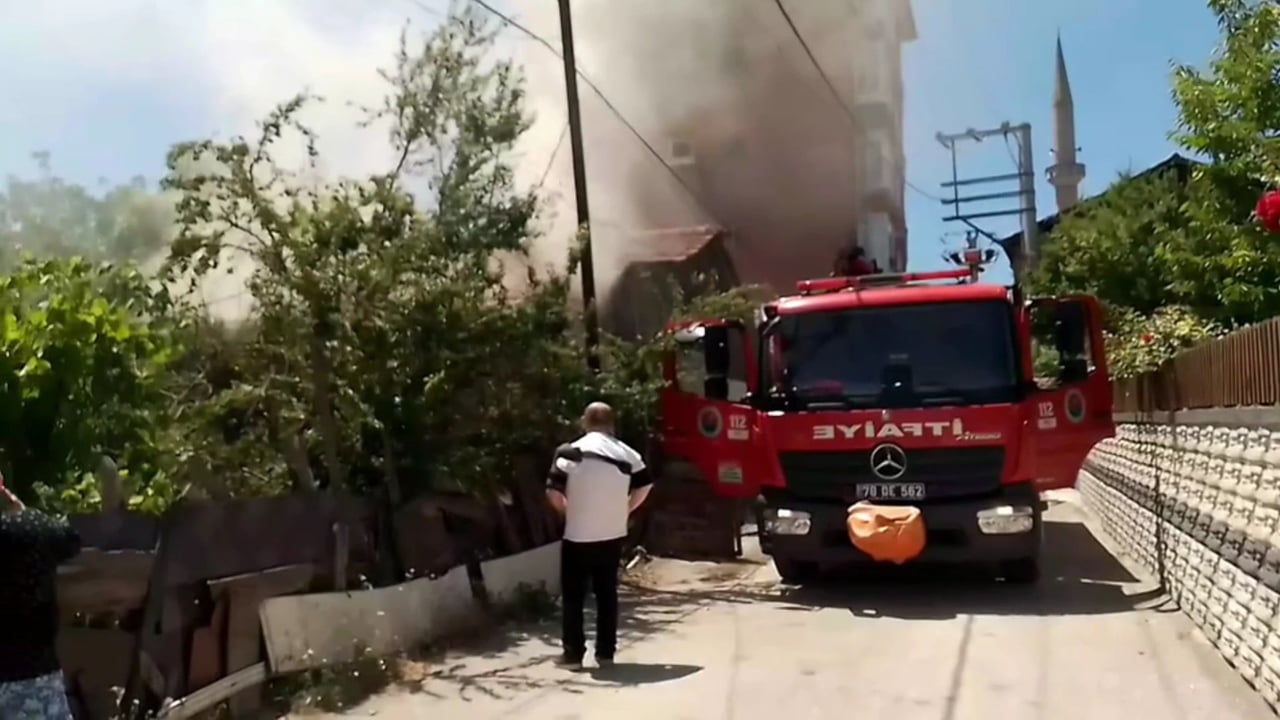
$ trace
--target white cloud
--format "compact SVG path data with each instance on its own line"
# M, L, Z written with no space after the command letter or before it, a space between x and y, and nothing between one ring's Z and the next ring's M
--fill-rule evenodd
M186 0L180 3L155 0L61 0L55 3L5 3L0 12L0 65L20 69L10 78L29 106L42 105L42 113L67 115L83 111L67 88L91 89L98 96L119 90L121 96L180 97L184 106L205 108L203 117L187 119L187 137L154 137L155 153L160 156L173 141L216 133L220 136L254 132L254 123L279 102L306 88L331 100L324 106L306 115L321 135L327 162L336 172L353 173L381 167L386 157L385 140L375 132L359 132L352 126L359 115L347 102L370 104L379 97L383 86L375 71L390 61L403 22L410 17L420 31L436 21L408 0L377 3L343 0ZM121 128L101 127L96 130L106 139ZM139 115L138 124L145 127L155 119Z
M12 102L40 115L31 131L47 135L38 141L53 142L54 159L74 153L78 140L60 126L80 131L91 129L98 143L140 134L152 127L180 127L184 135L145 137L140 144L147 157L120 158L125 167L151 166L176 141L211 136L221 138L257 132L255 123L282 101L305 89L327 99L305 112L304 119L319 135L325 174L358 175L389 168L392 158L385 136L377 130L355 127L363 114L353 105L374 105L386 89L376 70L391 63L405 20L412 20L411 32L425 32L439 20L410 0L370 3L357 0L187 0L179 3L156 0L62 0L52 3L4 3L0 8L0 66L19 69L9 79ZM215 273L202 284L203 295L219 315L241 316L248 309L242 286L249 268L238 262L229 274ZM127 118L128 128L92 124L92 103L127 103L138 99L177 98L172 107L201 109L195 118L156 118L115 105L110 116ZM303 160L300 143L277 158L289 165ZM114 179L133 170L105 166L91 171ZM31 148L33 138L9 136L5 141L15 148ZM50 123L56 124L64 137L47 137Z

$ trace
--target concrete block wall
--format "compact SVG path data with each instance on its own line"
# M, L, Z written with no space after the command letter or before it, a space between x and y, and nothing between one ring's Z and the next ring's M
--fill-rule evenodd
M1238 672L1280 712L1280 420L1280 411L1260 423L1238 416L1231 424L1131 422L1118 424L1117 437L1100 445L1089 457L1078 483L1082 496L1123 551L1163 581L1171 596Z

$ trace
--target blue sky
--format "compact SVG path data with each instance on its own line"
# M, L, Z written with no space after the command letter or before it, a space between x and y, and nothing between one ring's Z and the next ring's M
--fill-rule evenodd
M166 148L175 141L246 129L268 106L306 84L335 95L368 90L368 69L384 62L404 17L429 20L413 0L369 3L363 0L188 0L182 4L147 0L62 0L49 4L0 2L0 66L6 67L6 102L0 105L0 174L31 174L31 150L50 150L57 174L91 186L100 176L121 182L135 175L158 178ZM1169 93L1170 61L1204 64L1217 40L1217 29L1202 0L912 0L920 37L906 48L906 149L910 182L933 194L950 175L950 157L933 138L935 132L994 126L1003 121L1032 123L1038 176L1050 160L1054 38L1061 32L1075 96L1080 160L1088 166L1085 195L1101 191L1121 170L1146 168L1177 150L1166 138L1176 119ZM944 210L937 202L907 190L912 268L938 267L943 235L961 228L940 222ZM1001 174L1013 169L1003 142L963 147L962 175ZM1041 180L1037 188L1041 216L1053 212L1051 189ZM992 220L984 226L1000 235L1017 229L1016 218ZM356 162L370 153L348 143L335 146ZM440 7L443 0L422 0L422 4Z
M1041 217L1055 211L1052 189L1043 179L1044 168L1051 160L1055 36L1060 30L1076 107L1077 143L1089 174L1083 185L1084 196L1102 191L1122 170L1147 168L1179 150L1167 138L1177 119L1170 93L1170 62L1176 61L1204 67L1218 39L1217 27L1203 0L913 0L920 38L905 53L908 178L919 188L940 194L939 183L951 179L950 154L933 139L934 132L994 127L1005 121L1031 123L1038 176L1037 203ZM942 233L960 231L959 223L942 223L943 207L908 188L907 201L913 268L937 266ZM1015 171L1003 142L997 139L979 145L961 144L960 175L997 175ZM1001 218L981 223L999 236L1018 230L1017 218ZM957 244L963 236L947 238Z

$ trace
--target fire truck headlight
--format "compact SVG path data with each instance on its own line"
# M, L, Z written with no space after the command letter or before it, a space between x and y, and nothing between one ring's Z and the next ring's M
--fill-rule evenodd
M810 513L783 508L777 509L767 509L764 514L765 526L765 533L776 535L806 535L811 531L812 523Z
M985 534L1017 534L1030 532L1034 527L1035 518L1033 508L1025 506L1015 506L1003 505L982 510L977 513L977 518L980 531Z

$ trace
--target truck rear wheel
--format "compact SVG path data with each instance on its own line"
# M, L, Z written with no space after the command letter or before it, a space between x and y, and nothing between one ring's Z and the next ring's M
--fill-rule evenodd
M1037 582L1040 576L1039 558L1035 556L1030 556L1004 562L1000 570L1001 574L1006 581L1011 583L1031 585Z
M814 580L817 575L817 569L813 564L799 561L789 558L774 556L773 560L775 567L783 582L789 584L802 584Z

